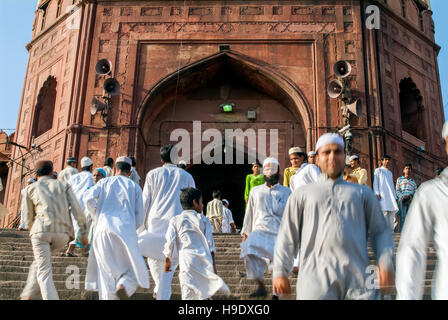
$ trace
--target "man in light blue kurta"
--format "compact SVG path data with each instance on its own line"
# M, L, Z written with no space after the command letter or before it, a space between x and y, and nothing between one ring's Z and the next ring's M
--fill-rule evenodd
M287 278L292 266L293 259L300 249L300 256L297 287L297 299L311 300L326 299L379 299L379 292L374 285L370 286L368 279L370 275L367 242L368 235L370 235L378 263L381 287L391 287L393 283L393 267L392 263L393 239L385 218L381 212L378 200L368 187L345 182L342 177L345 161L344 142L338 134L326 134L321 137L316 146L318 157L318 164L322 172L317 182L296 189L288 201L278 234L274 255L273 280L274 293L289 294L291 289Z

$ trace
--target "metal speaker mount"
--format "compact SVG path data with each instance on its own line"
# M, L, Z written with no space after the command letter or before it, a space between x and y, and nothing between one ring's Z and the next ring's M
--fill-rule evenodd
M107 110L108 105L102 102L96 98L94 97L91 102L90 109L91 115L95 115L98 111L104 112L102 111Z
M340 60L334 64L333 70L336 77L341 78L345 78L351 74L352 68L349 62L348 62L344 60Z
M353 114L357 117L360 117L362 113L362 104L360 99L356 99L353 103L346 105L347 108L349 112Z
M103 88L106 95L113 96L117 95L120 91L120 85L116 79L112 78L109 78L105 80Z
M343 92L344 87L342 82L338 80L332 80L329 84L327 91L328 95L332 98L338 98Z
M110 74L112 70L112 65L110 61L106 59L102 59L98 61L95 67L95 71L98 75L105 76Z

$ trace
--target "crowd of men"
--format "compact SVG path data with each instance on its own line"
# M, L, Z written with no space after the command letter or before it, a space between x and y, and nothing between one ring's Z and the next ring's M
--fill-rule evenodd
M412 166L408 163L394 185L387 154L381 158L381 166L375 170L372 189L367 186L367 171L360 167L360 156L351 156L347 167L344 139L336 133L327 133L320 137L313 152L305 153L299 146L289 149L290 167L284 169L283 186L279 183L281 168L278 160L270 157L252 166L253 175L247 175L245 193L246 207L242 229L241 257L244 261L247 278L256 282L258 289L250 295L259 299L269 296L263 280L267 268L273 275L272 300L291 293L288 277L292 271L298 275L297 299L380 299L380 291L390 292L396 287L399 299L422 299L427 245L434 240L440 264L434 279L433 299L448 299L447 242L445 228L448 224L448 217L443 215L444 205L448 203L448 172L446 168L436 178L422 184L419 189L411 175ZM213 194L213 200L207 203L205 216L202 194L183 163L174 164L171 156L177 153L173 144L160 148L162 166L147 173L142 190L134 158L124 156L105 160L104 167L93 169L93 161L88 156L81 159L81 172L78 172L76 158L67 158L67 166L55 180L52 161L36 162L36 176L22 192L22 229L29 229L34 257L21 299L35 299L39 291L44 299L59 299L52 277L51 256L67 246L64 256L73 257L77 245L88 258L85 289L99 292L100 299L129 299L139 287L148 289L150 285L148 267L155 284L152 295L159 300L170 300L173 274L178 267L182 299L209 299L219 292L230 294L229 288L216 272L214 233L237 231L228 202L217 189ZM367 244L369 238L376 254L379 287L368 286L369 264ZM393 259L393 232L403 230L395 266ZM442 132L448 155L448 122Z

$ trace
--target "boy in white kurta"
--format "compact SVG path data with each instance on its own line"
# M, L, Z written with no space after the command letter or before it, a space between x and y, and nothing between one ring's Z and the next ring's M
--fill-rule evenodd
M214 255L205 236L206 228L206 224L202 217L202 210L203 208L201 192L197 189L193 188L187 188L182 190L180 197L180 201L184 210L181 214L174 217L170 220L168 229L166 235L166 244L163 252L165 256L165 272L171 272L171 258L178 256L180 269L179 276L179 280L181 288L182 300L201 300L211 298L217 291L222 291L229 295L230 292L228 287L221 278L217 275L214 260Z
M224 199L222 200L223 204L223 213L222 228L222 232L225 233L236 233L236 229L231 210L229 208L229 204L228 200Z
M88 191L84 198L84 202L90 213L96 216L96 221L92 243L91 251L89 256L85 284L86 290L99 291L99 299L106 300L127 299L134 294L138 286L149 289L149 274L144 260L138 245L136 229L142 225L144 216L141 187L128 178L131 170L131 160L126 157L119 157L116 162L117 175L100 181Z
M85 211L85 206L83 202L83 197L85 193L88 189L94 185L93 174L91 173L92 169L93 163L91 159L87 157L83 157L81 161L81 172L73 175L69 178L68 183L71 187L82 209ZM69 257L74 257L73 252L76 245L76 240L70 242L65 255ZM75 237L79 234L79 227L75 219L74 221L72 214L72 220L74 229ZM87 221L87 228L90 229L91 222L90 217Z
M432 240L437 253L437 267L433 277L432 288L432 300L448 300L448 216L447 212L448 204L448 168L445 168L439 176L422 184L418 189L410 206L401 236L397 254L397 299L406 300L419 300L423 298L427 256L426 256L428 245ZM446 151L448 155L448 122L446 122L442 131L442 136L446 143Z
M181 189L189 187L195 187L194 179L189 173L173 164L171 158L176 155L176 151L173 145L169 144L164 146L160 149L160 154L164 165L148 172L143 190L143 202L145 214L145 223L138 231L140 248L143 254L147 259L151 274L155 282L154 295L159 300L169 300L171 295L171 284L175 269L177 264L176 259L172 259L172 272L168 273L164 273L164 257L163 253L165 241L165 236L170 219L175 216L180 214L183 210L179 200Z
M376 169L374 173L373 191L377 196L380 203L381 209L389 224L392 233L394 229L394 222L395 216L399 209L396 201L397 197L394 184L392 173L391 171L387 169L391 157L386 155L382 157L382 166Z
M278 183L280 170L278 160L274 158L267 158L263 164L263 172L266 183L255 187L251 190L242 228L241 233L243 237L241 247L242 248L240 257L244 259L246 270L246 278L257 281L258 287L257 291L251 294L251 297L265 297L267 294L264 284L264 272L273 259L274 251L274 247L280 224L287 201L291 193L290 188L282 186Z

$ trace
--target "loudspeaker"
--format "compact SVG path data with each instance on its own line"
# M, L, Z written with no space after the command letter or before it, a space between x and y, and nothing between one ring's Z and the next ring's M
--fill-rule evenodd
M109 78L105 80L103 88L104 88L105 94L109 95L110 96L114 96L120 93L120 85L116 79L112 78Z
M102 59L98 61L95 67L95 72L99 75L105 76L106 75L110 74L112 70L112 65L110 61L106 59Z
M360 117L362 113L362 104L360 99L357 99L356 101L348 105L347 106L348 111L355 115L356 117Z
M352 69L350 63L344 60L340 60L334 64L334 68L333 68L335 76L339 78L344 78L350 75Z
M333 80L329 83L327 91L328 95L332 98L337 98L342 94L343 90L343 85L341 81L337 80Z
M107 109L107 105L104 103L100 101L96 98L94 97L91 102L90 109L91 115L95 115L98 111L102 111Z

